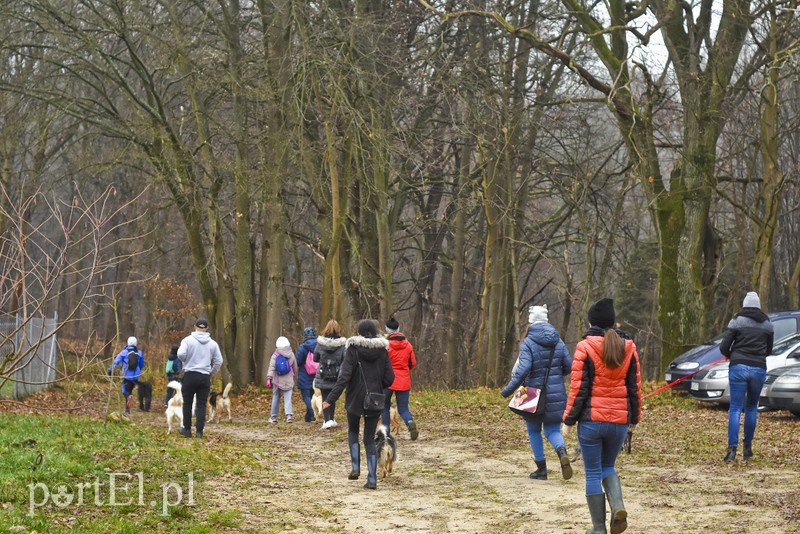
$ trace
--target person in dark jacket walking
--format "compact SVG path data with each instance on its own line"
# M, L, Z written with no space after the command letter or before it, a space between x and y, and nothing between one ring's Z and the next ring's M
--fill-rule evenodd
M298 370L298 388L300 392L307 409L304 419L305 422L314 422L314 414L311 401L313 393L313 384L315 375L309 374L306 368L306 359L309 357L313 358L314 351L317 343L317 333L313 327L306 327L303 332L304 340L298 349L296 355Z
M376 321L370 319L360 320L357 326L357 335L347 340L343 363L336 384L323 403L323 409L328 408L347 389L345 404L348 422L348 439L352 465L352 470L348 477L351 481L360 477L360 453L358 441L361 417L364 418L363 442L365 447L368 470L368 477L364 489L377 489L377 451L375 436L382 409L366 410L363 404L368 393L380 393L394 381L395 376L388 353L388 341L378 334Z
M627 528L627 513L624 506L620 481L615 468L615 463L626 435L640 420L642 402L640 365L635 343L615 327L615 313L612 299L604 298L593 304L588 310L589 329L576 347L571 373L570 389L563 421L570 427L578 422L578 437L585 468L586 485L585 494L593 526L586 534L606 534L606 514L605 499L607 496L611 510L610 534L619 534Z
M555 327L548 322L548 312L546 306L530 306L529 311L529 326L526 337L521 342L519 356L513 368L510 381L502 391L503 397L510 397L521 385L544 389L545 410L543 417L530 418L525 421L537 470L529 475L531 479L547 480L547 469L542 430L557 454L561 465L562 475L565 480L570 479L573 474L564 440L561 431L561 422L567 399L564 377L569 374L572 364L572 359L568 350ZM543 383L547 374L547 384Z
M314 361L320 364L315 377L314 386L320 389L323 400L327 398L337 381L344 357L346 338L341 336L339 323L333 319L328 322L318 338L313 357ZM322 430L339 426L335 419L335 401L323 410L324 419Z
M417 364L415 353L412 345L400 331L398 321L393 316L385 323L389 344L389 355L395 375L395 381L383 392L386 396L386 401L382 417L382 424L390 429L390 414L392 393L396 398L398 414L406 424L412 441L418 439L418 428L409 409L409 404L411 384L410 372Z
M752 442L757 425L758 403L761 391L766 379L766 357L772 353L774 334L773 326L766 314L762 311L758 294L754 292L748 292L743 301L743 307L735 317L730 320L720 345L720 352L729 359L729 377L730 399L728 425L728 446L724 461L731 462L735 459L738 445L740 420L743 409L745 414L744 421L743 456L746 461L753 457Z
M174 345L172 347L165 366L165 372L168 383L172 381L180 381L182 370L182 361L177 357L178 346ZM168 405L169 401L173 396L175 392L172 388L167 387L167 391L164 403L165 409Z

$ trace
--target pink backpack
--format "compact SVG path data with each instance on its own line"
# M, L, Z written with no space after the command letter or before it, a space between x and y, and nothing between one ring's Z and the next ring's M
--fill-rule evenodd
M307 373L312 376L316 375L318 369L321 362L315 362L313 356L314 356L313 352L308 352L306 358L304 367Z

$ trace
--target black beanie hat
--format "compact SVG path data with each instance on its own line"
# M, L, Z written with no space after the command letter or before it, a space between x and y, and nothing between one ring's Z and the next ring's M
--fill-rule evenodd
M395 331L395 332L399 330L399 322L393 317L392 317L387 321L386 321L385 325L388 330Z
M608 298L603 298L595 303L589 308L588 315L588 320L590 325L602 328L612 328L615 323L615 313L612 299Z

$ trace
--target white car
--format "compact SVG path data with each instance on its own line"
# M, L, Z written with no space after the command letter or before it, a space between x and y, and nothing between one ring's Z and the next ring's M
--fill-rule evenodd
M701 371L692 377L690 387L690 395L697 400L722 404L730 404L730 396L728 375L730 363L726 360ZM766 358L767 371L795 364L800 364L800 334L795 334L780 340L774 344L772 354Z

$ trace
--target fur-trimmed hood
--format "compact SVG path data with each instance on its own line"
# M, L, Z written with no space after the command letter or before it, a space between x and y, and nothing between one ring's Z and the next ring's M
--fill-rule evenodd
M383 337L368 338L361 336L355 336L347 339L346 351L356 350L359 358L366 362L373 362L384 356L388 357L388 351L389 343L387 339Z
M354 336L347 339L346 343L346 347L355 346L370 349L378 349L383 348L388 350L389 344L388 340L382 337L368 338L361 336Z
M321 346L321 347L334 349L345 346L347 342L347 338L341 336L334 338L323 336L317 336L317 344Z

